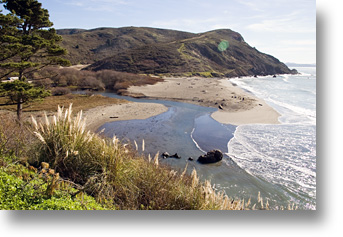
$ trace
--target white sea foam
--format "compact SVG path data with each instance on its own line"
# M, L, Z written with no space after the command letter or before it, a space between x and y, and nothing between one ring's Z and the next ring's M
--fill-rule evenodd
M312 124L316 124L316 111L302 107L290 104L285 102L279 101L269 98L268 101L275 105L280 106L276 109L284 116L279 120L283 123L301 124L305 123Z
M303 196L311 202L311 196L315 196L316 182L316 163L315 159L316 155L315 146L315 127L288 125L243 125L238 127L235 133L235 137L231 139L228 145L228 155L242 168L251 174L264 179L272 183L284 186L296 195L303 197Z
M284 75L280 77L284 80L284 81L288 83L289 81L289 75Z
M304 208L315 209L316 183L316 97L315 68L309 68L305 73L298 75L281 75L276 78L254 78L234 79L231 81L246 90L263 99L283 116L279 119L282 125L244 125L237 127L233 138L228 144L228 154L238 165L249 173L285 188L290 192L290 199L297 203Z

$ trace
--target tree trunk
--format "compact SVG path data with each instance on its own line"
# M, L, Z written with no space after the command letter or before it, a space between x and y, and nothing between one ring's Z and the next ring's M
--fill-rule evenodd
M19 78L18 76L19 81L24 81L23 78L23 70L20 69L19 72Z
M22 112L23 102L22 104L22 99L19 99L17 102L17 118L20 123L21 123Z

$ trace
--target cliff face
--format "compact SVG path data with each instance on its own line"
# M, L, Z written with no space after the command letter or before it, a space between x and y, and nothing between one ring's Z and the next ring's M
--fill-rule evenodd
M140 28L131 27L117 29L105 28L86 31L82 30L62 30L58 31L64 39L63 44L70 52L69 59L74 63L93 63L85 69L96 71L106 69L136 73L149 74L191 76L191 75L210 76L223 76L230 77L254 75L262 75L285 74L296 73L296 71L291 70L284 64L274 57L260 52L254 48L250 47L239 33L226 29L212 31L198 34L169 30L149 28Z

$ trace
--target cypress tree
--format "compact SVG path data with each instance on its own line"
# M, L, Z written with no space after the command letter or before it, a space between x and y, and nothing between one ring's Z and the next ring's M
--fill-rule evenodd
M49 65L55 65L68 66L71 62L61 57L68 52L58 44L63 40L61 36L57 35L56 30L52 27L53 23L49 19L49 14L47 9L42 8L42 4L35 0L0 0L4 8L10 12L6 15L0 12L0 80L10 76L17 76L20 82L13 82L1 83L0 88L0 94L7 96L11 99L11 101L17 104L17 114L18 120L21 120L22 104L38 98L43 98L50 94L43 89L36 88L28 83L27 76L31 73L39 70ZM8 84L15 83L11 86Z

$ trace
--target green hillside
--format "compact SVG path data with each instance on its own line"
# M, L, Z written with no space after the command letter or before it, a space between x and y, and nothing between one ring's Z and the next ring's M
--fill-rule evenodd
M296 73L296 70L291 70L284 64L274 57L260 52L245 42L242 36L238 33L228 29L216 30L197 34L178 31L152 28L126 27L122 28L102 28L90 30L71 29L57 31L64 38L63 45L69 52L68 58L73 63L92 64L85 69L97 71L105 69L135 73L145 74L191 76L193 75L208 76L222 76L231 77L253 75L267 75Z
M57 31L63 38L62 46L66 48L69 53L67 57L73 64L89 64L124 51L146 45L164 42L168 42L192 37L195 34L171 30L137 27L124 27L122 28L100 28L88 30L78 29L62 29Z

